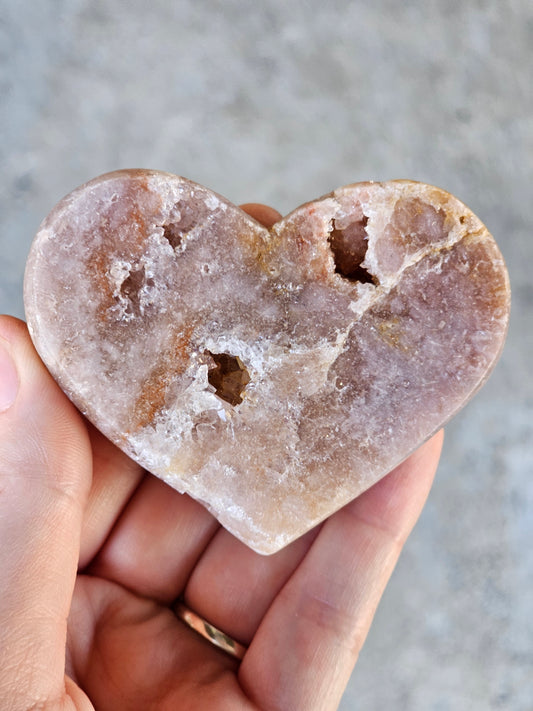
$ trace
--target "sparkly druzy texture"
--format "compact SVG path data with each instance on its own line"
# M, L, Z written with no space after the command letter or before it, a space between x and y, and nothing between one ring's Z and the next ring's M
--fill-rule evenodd
M209 190L183 178L154 171L118 171L93 180L61 200L41 226L29 255L25 283L26 312L31 336L45 364L78 408L109 438L146 469L205 504L226 528L261 554L275 552L357 496L393 468L459 410L486 379L501 350L507 327L510 299L508 278L500 252L484 225L468 208L444 190L411 181L354 184L299 208L267 230L235 206Z

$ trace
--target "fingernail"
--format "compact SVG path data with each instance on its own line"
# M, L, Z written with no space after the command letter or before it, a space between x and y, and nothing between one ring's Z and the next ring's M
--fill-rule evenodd
M12 405L16 398L19 385L19 380L17 371L13 360L11 356L3 345L0 338L0 413L5 411Z

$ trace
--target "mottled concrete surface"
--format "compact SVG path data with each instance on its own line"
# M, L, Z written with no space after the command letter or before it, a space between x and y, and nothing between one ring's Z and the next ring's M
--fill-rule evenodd
M510 269L514 296L512 321L507 348L489 384L448 429L444 456L429 503L400 561L342 703L342 710L372 711L531 710L533 706L533 376L532 278L533 92L532 86L533 6L530 0L439 0L352 2L310 0L249 3L242 0L122 2L118 0L0 0L0 311L22 315L21 279L28 246L40 220L63 194L97 174L120 167L153 167L183 174L218 191L235 201L264 201L286 211L337 186L362 179L413 178L443 186L463 199L486 223L499 242Z

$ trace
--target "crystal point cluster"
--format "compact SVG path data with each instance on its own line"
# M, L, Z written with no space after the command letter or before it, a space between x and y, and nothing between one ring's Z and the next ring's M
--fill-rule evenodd
M25 306L30 333L46 366L79 409L109 438L146 469L205 504L226 528L258 552L274 553L358 495L394 467L455 414L484 382L503 348L511 300L508 278L501 254L484 225L466 206L444 190L411 181L371 182L347 186L293 211L268 230L217 194L186 179L155 171L118 171L93 180L64 198L43 222L30 251L25 278Z

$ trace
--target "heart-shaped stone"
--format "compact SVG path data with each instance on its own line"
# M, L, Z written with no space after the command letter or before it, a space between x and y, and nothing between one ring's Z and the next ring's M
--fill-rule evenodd
M47 367L76 405L105 435L148 470L205 504L225 527L258 552L272 554L344 505L387 473L456 413L483 383L501 351L507 327L510 299L507 273L497 245L477 217L451 194L410 180L350 185L294 211L268 230L226 200L193 182L164 172L119 171L95 179L63 199L42 224L31 249L25 279L26 314L33 341Z

